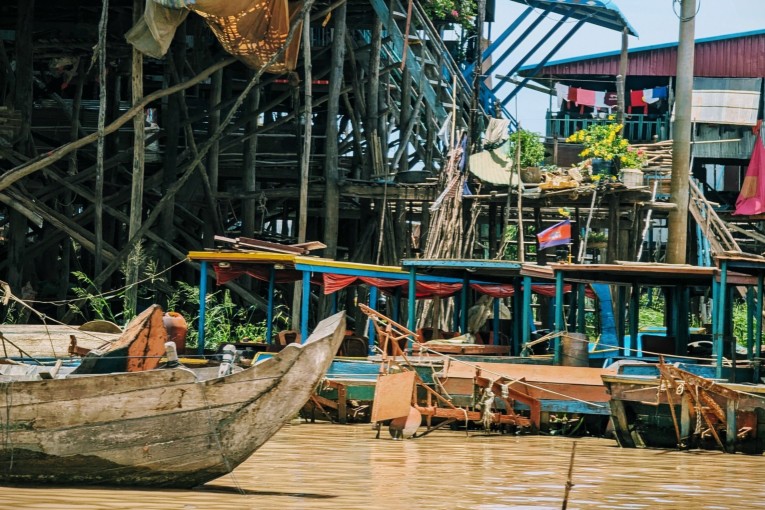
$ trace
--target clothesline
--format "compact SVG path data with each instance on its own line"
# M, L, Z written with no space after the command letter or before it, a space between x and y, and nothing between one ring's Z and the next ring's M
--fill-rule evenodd
M579 112L583 113L584 107L591 107L596 110L603 109L610 113L617 104L617 93L612 91L599 91L565 85L561 83L555 83L554 87L560 109L564 101L568 104L572 102L581 108ZM628 113L632 113L632 108L643 108L643 113L647 114L648 105L668 98L668 86L661 86L644 89L630 90L629 96L630 102Z

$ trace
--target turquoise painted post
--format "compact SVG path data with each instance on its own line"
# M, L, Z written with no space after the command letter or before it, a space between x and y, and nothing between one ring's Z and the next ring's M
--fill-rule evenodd
M499 345L499 327L500 305L500 298L494 298L493 303L493 321L492 325L493 331L493 345Z
M757 308L756 321L755 344L755 349L756 357L761 357L762 337L762 325L763 303L763 273L758 274L757 291ZM754 364L754 375L753 382L758 383L760 382L760 364Z
M459 331L460 327L460 304L457 300L456 295L453 299L454 303L454 308L452 318L452 331Z
M392 317L393 321L400 323L400 310L401 298L402 292L400 287L395 289L393 299L393 310Z
M205 333L206 298L207 286L207 261L201 261L200 268L200 298L199 309L198 332L198 355L204 355Z
M565 330L564 315L564 301L563 297L564 285L563 273L559 271L555 276L555 332L562 332ZM561 359L561 341L559 336L554 339L554 365L560 365Z
M718 296L720 303L718 307L718 334L714 345L716 357L716 378L722 378L722 370L725 326L726 316L727 272L727 261L723 260L721 264L721 269Z
M755 311L754 300L754 288L748 287L746 292L747 316L747 359L751 361L753 358L754 330L754 315Z
M414 267L411 267L409 273L408 298L408 329L414 333L416 326L416 320L415 316L416 310L416 272ZM411 353L414 339L410 338L407 343L407 351Z
M463 278L463 283L461 292L460 309L460 324L461 334L467 334L468 304L468 294L470 289L469 280L469 276L466 274Z
M374 349L376 334L376 330L373 321L370 320L370 328L368 332L368 350L369 354L374 354ZM369 307L373 310L377 311L378 291L377 287L371 286L369 294Z
M338 311L338 294L339 293L335 292L330 295L330 313L333 315L337 313Z
M586 284L580 282L577 286L577 332L582 333L586 333L586 288Z
M637 345L637 341L639 328L639 302L640 290L638 284L633 284L631 290L629 312L630 345Z
M303 271L302 280L301 310L300 319L301 344L308 339L308 321L310 297L310 271Z
M712 328L713 356L717 351L718 337L720 333L720 327L718 317L719 301L719 283L717 282L715 277L712 278L712 308L711 312Z
M272 265L269 272L268 292L267 315L267 323L266 340L267 344L272 344L273 327L274 305L274 300L275 280L276 270L274 266Z
M522 315L522 343L520 347L530 342L531 330L531 321L533 321L533 311L531 307L532 285L531 278L527 276L523 276L523 292L522 309L520 312ZM520 355L520 348L516 353Z
M633 345L632 340L628 343L625 337L625 320L626 298L626 289L623 285L619 285L617 289L617 311L618 311L616 324L617 328L617 334L618 344L623 347L624 356L629 356Z

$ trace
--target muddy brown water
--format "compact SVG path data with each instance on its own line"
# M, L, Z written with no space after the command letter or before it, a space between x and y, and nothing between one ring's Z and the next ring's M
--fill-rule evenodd
M561 509L573 439L561 437L490 435L443 430L415 440L393 441L384 429L379 441L369 425L300 424L289 425L231 474L193 490L146 490L94 488L0 487L0 509L68 510L117 509L167 510L254 509L474 509L482 510ZM765 508L765 459L761 456L728 455L709 451L687 452L621 449L608 439L578 438L568 509L655 509L659 508L722 509Z

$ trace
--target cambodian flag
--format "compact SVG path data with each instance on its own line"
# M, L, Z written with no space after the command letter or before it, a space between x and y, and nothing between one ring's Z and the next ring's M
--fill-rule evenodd
M551 247L568 244L571 239L571 223L568 219L552 226L537 234L539 245L539 249L545 249Z

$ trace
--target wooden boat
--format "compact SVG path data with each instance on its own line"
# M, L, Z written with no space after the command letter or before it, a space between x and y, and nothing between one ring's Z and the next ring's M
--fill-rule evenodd
M192 487L229 473L298 413L326 372L342 340L345 329L345 314L341 312L321 322L304 344L291 344L273 357L244 370L223 376L214 369L192 370L184 367L109 374L68 375L64 378L29 380L0 379L1 429L3 441L0 451L1 480L6 483L95 484L134 486Z
M610 396L611 417L617 442L621 447L654 448L689 448L718 449L729 453L740 452L761 455L765 450L765 385L726 383L699 376L675 366L660 363L657 368L659 373L655 376L618 373L601 375Z

